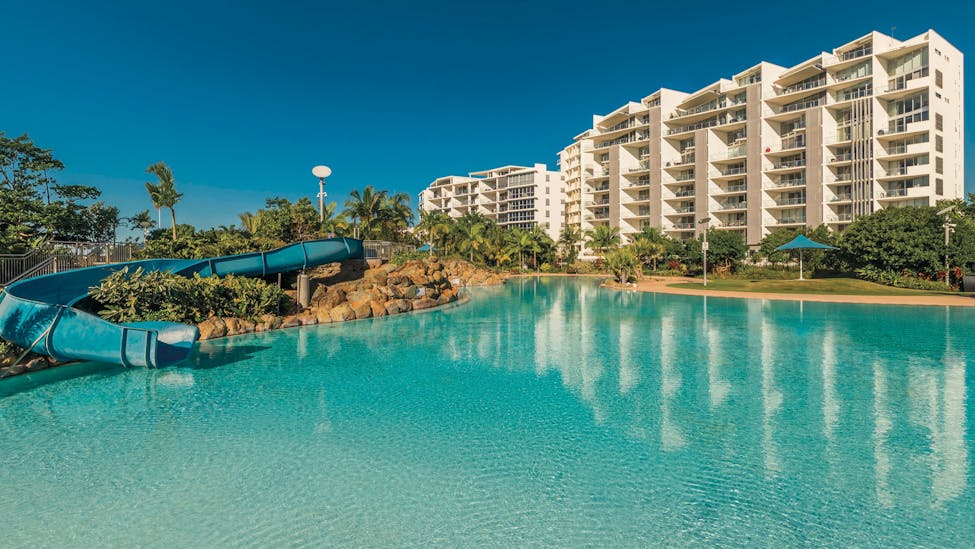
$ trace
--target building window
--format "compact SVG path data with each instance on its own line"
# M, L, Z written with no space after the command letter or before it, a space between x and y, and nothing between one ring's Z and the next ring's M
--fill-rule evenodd
M943 131L943 116L940 114L935 113L935 126L936 130Z
M939 174L943 174L944 170L943 165L943 158L941 157L936 157L936 173Z
M939 70L935 69L935 83L936 87L941 88L943 88L943 73Z
M940 195L944 195L943 188L943 179L939 178L936 178L936 194Z
M936 135L935 142L935 148L936 152L943 152L943 137L940 135Z

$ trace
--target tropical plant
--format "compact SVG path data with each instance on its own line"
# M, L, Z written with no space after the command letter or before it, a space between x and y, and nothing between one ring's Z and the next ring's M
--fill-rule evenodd
M243 230L249 234L254 235L258 232L260 225L260 211L256 214L249 212L243 212L238 215Z
M88 292L95 303L99 315L114 322L163 321L198 323L211 316L255 319L263 314L276 313L289 302L288 296L278 287L258 279L229 275L225 277L185 277L160 271L146 272L139 268L134 271L124 268L110 275Z
M738 231L732 231L710 228L707 233L709 245L708 254L708 265L709 271L719 269L729 272L734 272L748 253L743 234ZM703 249L702 251L703 235L697 238L686 241L687 258L690 263L695 264L698 268L702 268Z
M359 238L368 239L372 237L374 232L377 228L376 223L381 211L384 200L389 191L376 191L372 185L367 185L361 192L357 189L350 193L351 198L345 202L345 214L353 220L354 224L359 230Z
M134 230L141 230L143 234L143 242L145 242L147 238L149 229L151 229L155 226L155 222L151 217L149 210L148 209L140 212L128 218L129 227Z
M636 275L638 263L638 259L631 249L625 247L610 251L605 257L606 266L613 274L616 281L620 283L625 283L630 282L636 279Z
M563 259L565 263L569 264L573 263L577 260L579 253L577 246L582 240L583 236L579 227L566 225L563 229L560 234L558 243L560 255Z
M469 212L460 218L455 226L455 231L457 235L457 248L460 253L464 253L469 256L469 260L473 263L475 253L480 253L486 241L486 220L483 215L475 212Z
M163 162L158 162L151 165L147 168L146 172L157 176L158 183L154 184L146 181L145 186L154 206L158 209L163 208L167 208L171 211L172 225L172 237L175 241L177 237L176 230L176 221L175 206L181 199L183 194L176 191L175 186L175 181L171 169Z
M604 225L600 225L586 232L586 239L589 246L598 256L603 257L608 250L618 247L620 243L619 227L612 227Z
M446 213L438 211L421 210L420 215L420 221L416 228L422 239L431 246L430 255L436 249L438 253L445 253L447 240L450 235L452 229L453 221Z

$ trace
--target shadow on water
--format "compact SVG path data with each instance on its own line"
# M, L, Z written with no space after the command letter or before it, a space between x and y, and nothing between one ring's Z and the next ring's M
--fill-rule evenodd
M102 378L106 379L116 376L126 370L120 366L111 364L92 362L81 362L73 364L69 364L37 372L27 373L5 379L0 381L0 398L7 397L15 394L33 390L45 386L83 377Z
M230 344L224 345L204 342L199 345L185 362L181 363L180 367L199 370L211 369L252 359L261 352L270 349L270 346L250 345L234 345Z

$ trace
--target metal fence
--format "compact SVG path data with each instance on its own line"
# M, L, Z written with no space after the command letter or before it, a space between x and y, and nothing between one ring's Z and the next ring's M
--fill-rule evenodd
M5 286L22 279L62 271L111 263L130 261L139 246L131 243L105 242L101 243L83 242L53 241L23 254L0 254L0 286Z
M390 260L395 254L402 253L413 251L416 247L408 245L384 241L367 240L363 241L364 259L373 259Z

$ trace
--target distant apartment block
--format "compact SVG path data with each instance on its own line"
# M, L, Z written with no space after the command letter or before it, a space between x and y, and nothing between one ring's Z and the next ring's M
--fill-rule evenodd
M529 229L536 225L542 227L553 240L557 240L563 226L563 185L559 171L549 171L544 163L531 166L507 166L471 173L467 176L449 176L438 178L419 194L420 210L441 211L454 218L460 217L469 212L479 212L502 226Z
M676 239L688 239L703 231L702 219L710 218L709 227L743 232L747 244L755 245L772 230L787 227L814 227L824 224L840 232L854 219L884 208L933 204L940 199L962 198L964 182L963 127L963 54L932 30L902 42L877 31L789 68L763 62L690 94L663 88L637 102L630 102L604 116L594 116L592 128L578 135L558 156L565 183L565 224L587 230L599 225L618 226L623 236L633 235L647 226L658 227Z

